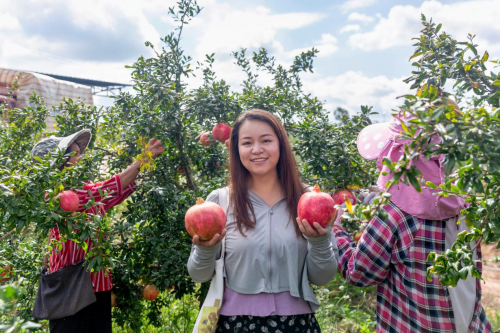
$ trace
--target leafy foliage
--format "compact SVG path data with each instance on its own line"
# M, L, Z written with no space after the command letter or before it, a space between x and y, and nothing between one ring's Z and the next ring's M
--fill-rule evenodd
M435 25L432 21L427 22L423 16L423 29L417 43L415 53L412 58L420 57L418 62L413 65L419 68L407 81L414 81L413 87L418 87L416 95L406 95L402 110L415 118L405 130L401 138L413 140L406 148L404 156L398 161L385 161L385 165L389 167L394 174L393 181L387 186L393 186L400 181L411 184L417 191L425 186L436 190L438 186L424 180L418 170L408 167L413 159L443 155L445 166L445 181L439 187L442 196L456 195L464 198L469 206L462 211L466 225L472 229L461 233L452 248L441 254L431 253L428 259L433 264L428 270L428 279L433 274L438 275L441 283L450 286L456 286L459 279L465 279L469 275L480 278L476 261L472 257L472 252L482 239L487 244L500 242L500 216L499 205L500 167L499 162L500 142L500 114L499 103L500 95L498 81L500 74L491 73L486 76L486 63L489 57L487 52L480 58L473 42L474 36L469 34L467 42L458 42L444 32L440 33L441 25ZM446 79L454 80L459 95L466 90L476 94L472 108L462 110L463 115L456 113L442 89ZM443 139L440 144L431 144L429 138L437 134ZM465 59L466 54L473 54Z

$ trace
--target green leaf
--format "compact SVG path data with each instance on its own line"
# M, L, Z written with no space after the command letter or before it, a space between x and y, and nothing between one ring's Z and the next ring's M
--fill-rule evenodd
M441 22L439 25L438 23L438 27L437 25L435 32L437 34L440 30L442 26Z
M481 60L482 63L483 61L483 63L487 61L489 58L489 54L486 50Z
M409 135L411 135L410 131L406 125L404 121L401 121L401 125L403 130Z
M466 44L471 51L477 56L477 52L478 53L476 48L470 43L468 43Z
M432 182L430 181L426 181L426 185L431 189L436 189L438 188L437 185L436 185Z
M417 52L415 53L410 57L408 61L409 61L423 54L423 52Z

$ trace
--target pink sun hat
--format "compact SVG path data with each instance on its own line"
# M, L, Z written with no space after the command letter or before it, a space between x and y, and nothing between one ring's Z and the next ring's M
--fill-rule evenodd
M359 152L362 157L368 160L373 160L377 159L382 151L389 143L392 135L389 129L391 122L385 122L383 123L378 123L372 124L366 127L358 134L357 141L357 147Z
M387 182L391 181L393 177L392 171L386 166L382 164L382 160L387 157L394 162L398 161L404 153L405 145L412 141L402 138L403 129L401 123L405 122L408 127L412 117L407 117L403 112L394 115L389 122L372 124L364 128L359 134L357 140L357 148L362 157L368 160L377 160L377 166L381 172L377 180L377 187L381 190L385 190ZM389 188L387 192L391 194L391 202L407 213L418 218L433 220L442 220L456 216L466 207L463 199L455 196L443 197L438 195L439 189L433 189L423 186L421 192L417 192L411 185L400 183ZM424 181L430 181L437 185L443 184L445 180L444 155L436 155L427 160L423 155L410 161L410 166L414 166L419 170ZM441 137L437 135L430 140L434 143L441 142Z

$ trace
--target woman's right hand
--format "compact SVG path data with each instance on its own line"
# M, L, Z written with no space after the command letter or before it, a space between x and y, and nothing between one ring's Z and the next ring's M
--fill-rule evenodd
M198 235L194 235L192 240L192 244L206 247L212 247L218 244L224 238L226 233L226 229L224 229L221 234L215 234L213 238L209 240L204 241L200 239Z

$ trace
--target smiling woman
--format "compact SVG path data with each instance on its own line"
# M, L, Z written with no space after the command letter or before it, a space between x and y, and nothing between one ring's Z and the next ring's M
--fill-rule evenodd
M278 118L267 111L254 109L243 113L234 123L230 140L230 163L229 206L227 212L226 230L203 242L198 235L193 236L193 247L188 263L189 274L197 282L208 281L214 274L216 258L224 256L225 283L223 300L216 332L233 332L237 330L254 330L265 332L279 332L300 331L321 332L313 312L320 306L310 284L325 285L336 275L338 251L330 227L323 228L314 220L312 226L304 220L295 222L298 201L307 188L301 181L297 166L286 131ZM215 190L206 199L222 205L225 191ZM220 245L225 237L225 246Z

